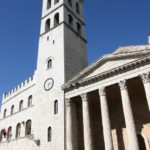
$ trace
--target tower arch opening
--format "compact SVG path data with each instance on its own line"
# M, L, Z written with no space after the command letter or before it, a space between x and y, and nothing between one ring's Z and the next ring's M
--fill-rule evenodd
M54 17L54 27L58 26L60 22L59 19L59 13L56 13Z
M77 32L80 36L81 34L81 26L79 22L77 22Z
M51 0L47 0L47 10L51 8Z
M68 0L68 4L72 7L72 0Z
M79 4L80 3L76 2L76 11L79 15L80 13L80 9Z
M50 29L50 19L47 19L45 23L45 32L48 32Z
M73 18L69 13L68 15L68 20L69 26L73 27Z
M59 0L55 0L54 3L55 4L56 4L60 1Z

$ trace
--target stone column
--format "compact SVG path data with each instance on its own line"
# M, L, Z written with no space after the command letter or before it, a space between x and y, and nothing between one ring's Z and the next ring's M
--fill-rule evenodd
M85 150L93 150L92 147L92 137L91 130L90 119L89 108L88 103L88 99L87 94L83 94L81 95L82 101L82 105L83 119L83 128L84 132L83 130L84 134L84 146Z
M105 146L105 150L111 150L115 149L113 147L112 137L111 130L110 120L107 101L105 89L104 87L100 89L99 90L100 101L101 107L102 122L103 128L104 140Z
M141 79L142 79L144 87L147 100L149 109L150 112L150 72L147 73L145 73L141 75Z
M72 133L72 125L71 110L71 103L70 99L66 99L66 144L67 150L73 150L73 145L72 141L73 143L72 138L73 138Z
M127 130L128 138L129 150L139 150L139 147L137 137L136 130L135 126L134 121L132 110L129 96L126 84L126 80L122 80L124 81L120 81L119 84L121 92L122 102L123 108L125 119L126 126Z

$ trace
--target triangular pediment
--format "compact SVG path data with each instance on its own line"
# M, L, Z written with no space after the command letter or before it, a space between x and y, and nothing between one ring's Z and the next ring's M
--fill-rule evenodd
M63 87L63 88L67 87L72 84L72 85L78 82L78 81L85 80L89 78L93 78L91 77L96 76L99 74L103 74L101 73L107 72L110 70L117 68L136 61L137 60L141 59L150 55L150 45L145 45L147 46L138 46L122 47L117 49L114 53L107 55L104 56L100 58L96 61L90 65L74 77L66 83Z
M126 64L136 60L136 58L130 58L128 59L123 59L109 60L105 62L105 63L98 66L93 70L90 72L89 70L89 74L88 74L82 78L92 78L90 77L95 76L99 74L113 69L117 67L122 66Z

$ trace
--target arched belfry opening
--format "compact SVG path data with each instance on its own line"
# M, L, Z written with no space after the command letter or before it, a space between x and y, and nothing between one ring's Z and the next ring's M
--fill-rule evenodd
M80 10L79 3L76 3L76 11L79 15L80 14Z
M45 23L45 32L48 32L50 29L50 19L47 19Z
M77 32L80 36L81 34L81 27L80 23L77 22Z
M47 0L47 10L51 8L51 0Z
M54 17L54 27L56 27L59 23L59 13L56 13Z
M72 7L72 0L68 0L68 4Z
M73 27L73 18L69 13L68 18L69 26Z

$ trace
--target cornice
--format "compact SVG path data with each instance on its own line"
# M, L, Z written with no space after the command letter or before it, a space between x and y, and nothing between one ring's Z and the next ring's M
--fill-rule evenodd
M115 68L102 73L96 75L89 78L83 79L80 80L73 83L67 84L62 87L63 90L72 90L72 89L80 87L82 85L88 85L88 84L103 80L122 73L125 72L132 70L138 67L144 66L146 64L150 63L150 56L146 57L145 57L137 60Z
M51 31L55 29L61 25L64 24L67 28L68 26L68 29L72 30L73 33L77 35L75 36L77 36L86 43L87 43L87 40L81 35L76 32L78 31L76 31L72 28L65 22L63 22L65 21L61 22L56 26L52 28L48 31L41 34L40 35L41 38L42 36L47 34Z

